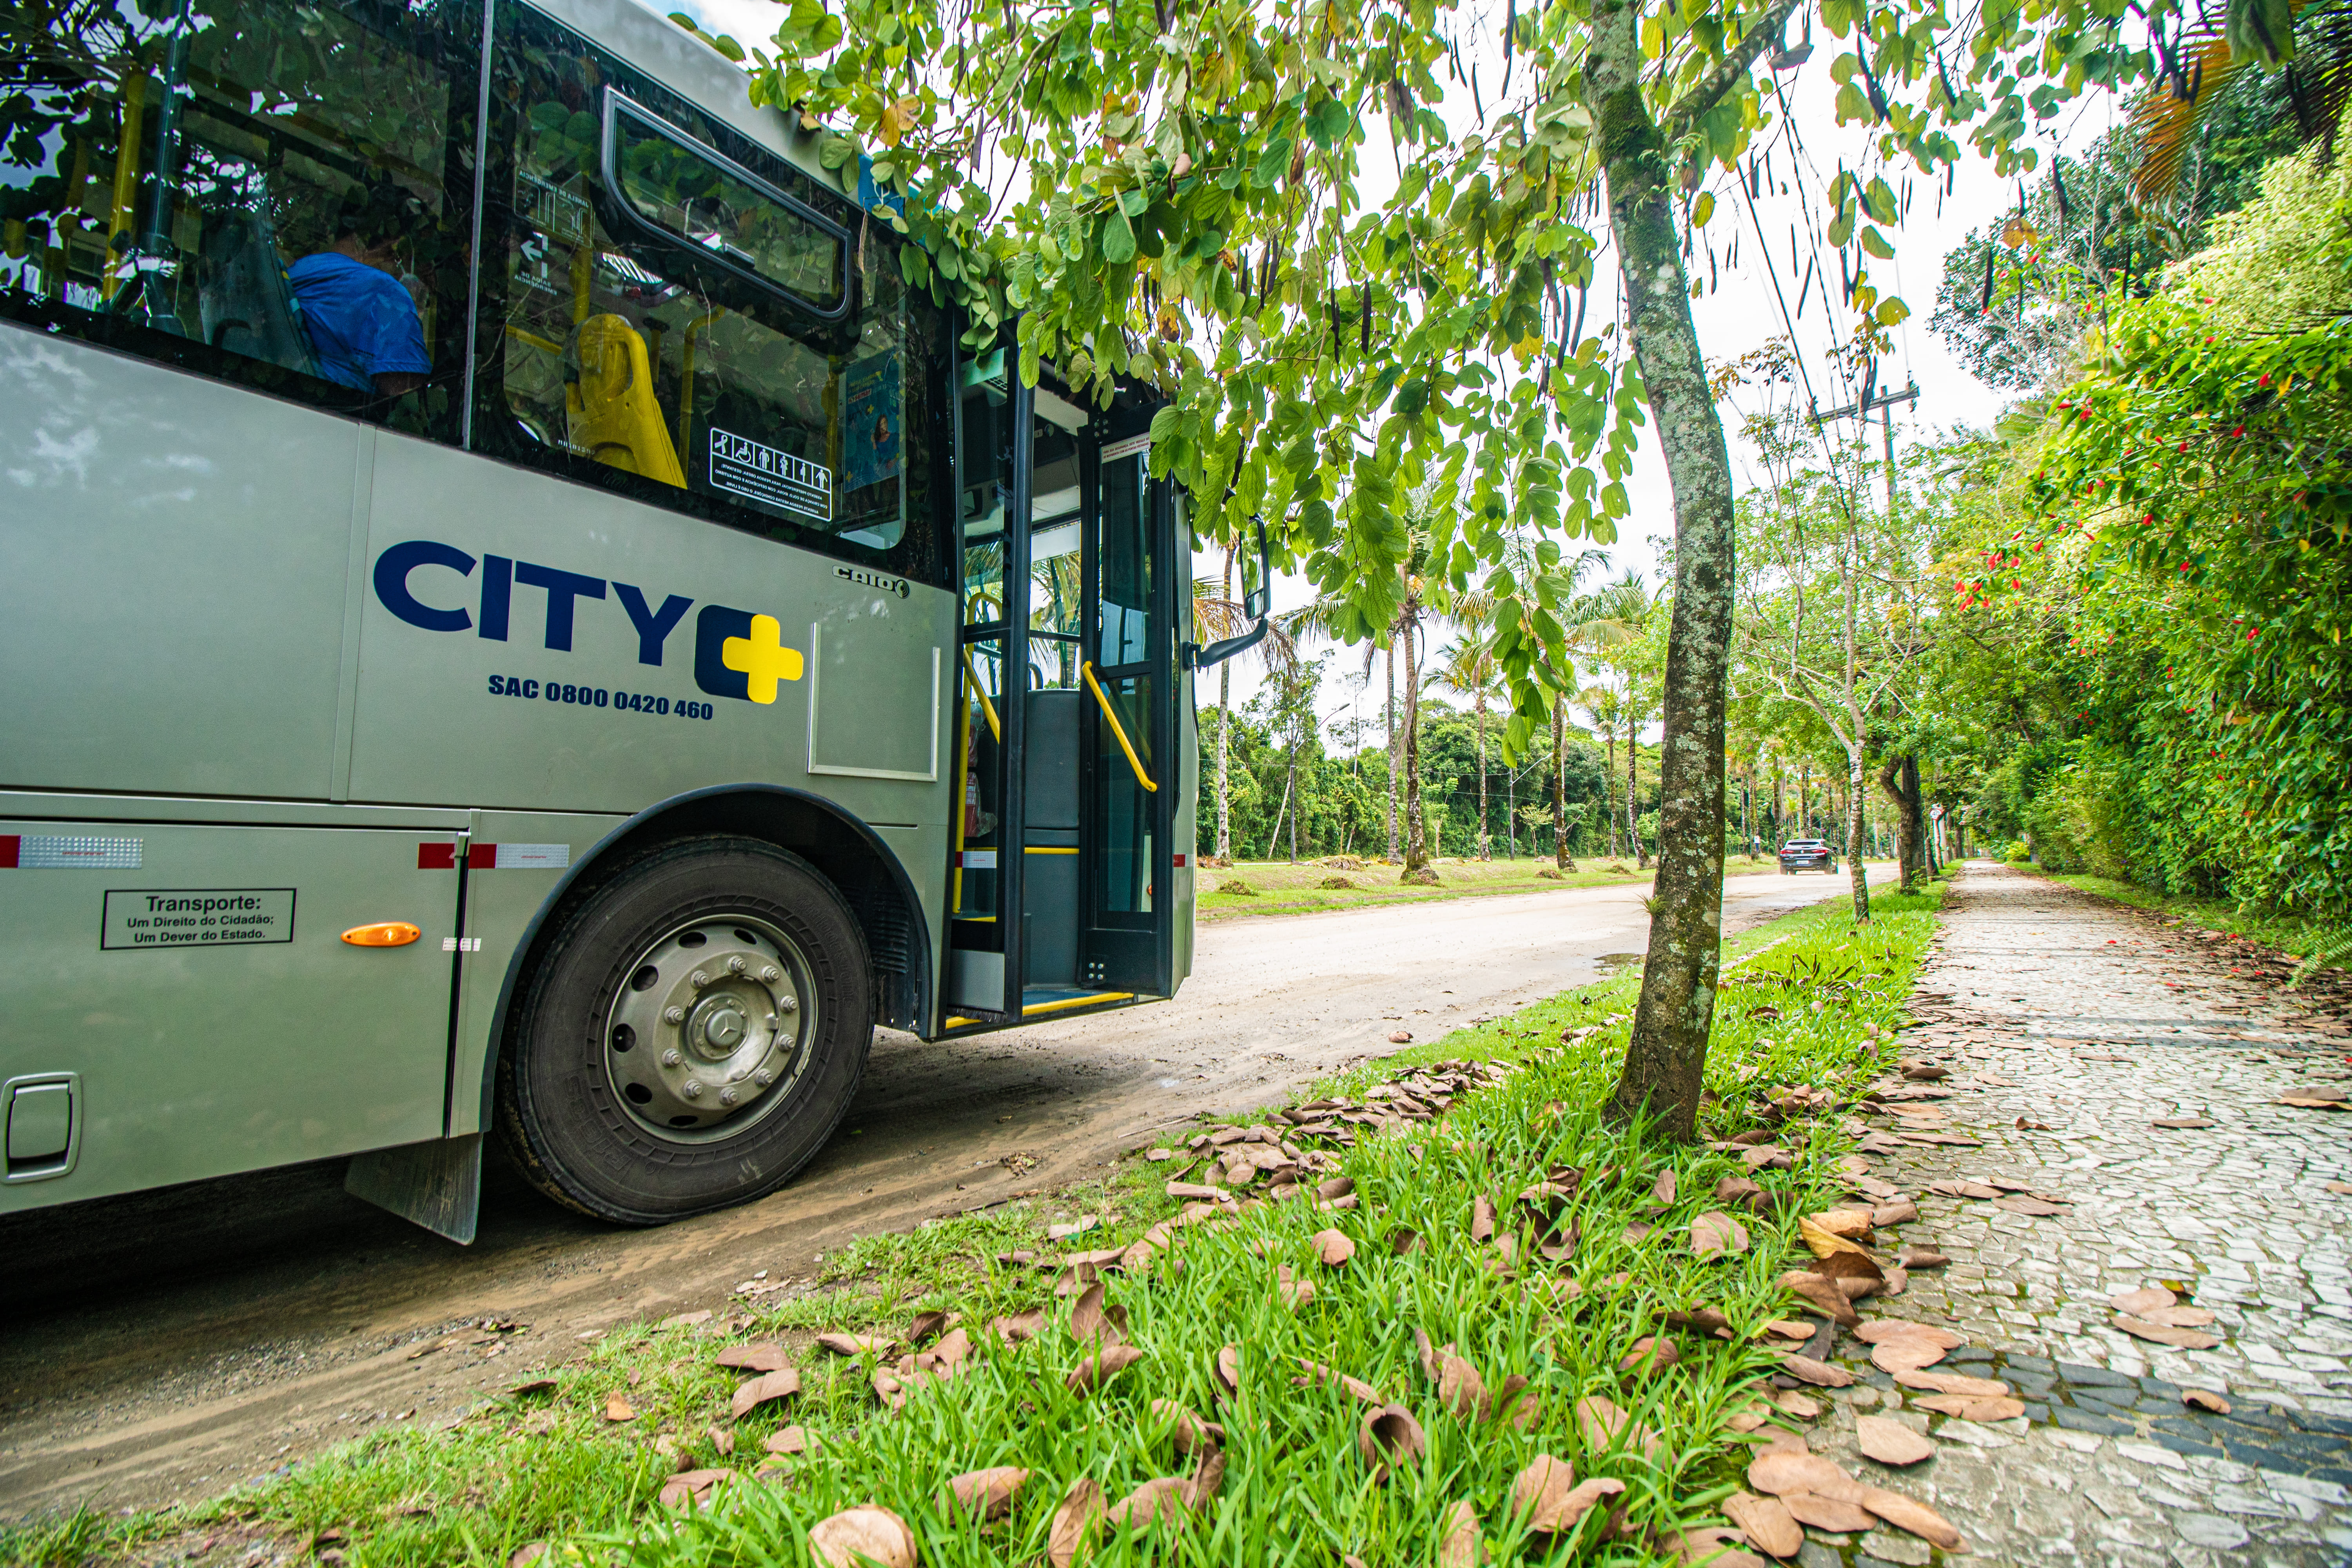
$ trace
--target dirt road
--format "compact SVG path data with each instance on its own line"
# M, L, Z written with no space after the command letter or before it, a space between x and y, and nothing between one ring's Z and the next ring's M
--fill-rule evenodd
M1645 887L1632 885L1217 924L1201 928L1194 973L1175 1002L950 1045L881 1036L846 1131L793 1186L756 1205L649 1232L621 1232L560 1212L494 1168L477 1245L459 1249L343 1194L340 1161L0 1220L0 1507L9 1513L155 1505L208 1495L385 1422L437 1419L579 1350L581 1336L621 1320L720 1303L735 1282L764 1268L772 1280L812 1274L815 1255L850 1239L1066 1183L1197 1114L1256 1107L1350 1059L1384 1051L1400 1026L1424 1039L1597 977L1602 958L1637 952L1646 941ZM1763 875L1727 884L1728 931L1844 891L1843 879ZM530 1327L493 1345L411 1353L458 1323L485 1317L523 1319Z

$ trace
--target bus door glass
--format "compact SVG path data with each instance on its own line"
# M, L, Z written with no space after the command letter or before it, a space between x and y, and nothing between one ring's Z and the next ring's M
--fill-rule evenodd
M962 800L955 832L949 999L965 1016L1030 1016L1129 994L1167 994L1171 920L1165 897L1172 788L1162 788L1154 770L1172 752L1165 486L1150 482L1133 443L1106 464L1099 422L1049 385L1032 390L1009 383L1001 354L968 366L962 379L960 494L964 618L959 740Z

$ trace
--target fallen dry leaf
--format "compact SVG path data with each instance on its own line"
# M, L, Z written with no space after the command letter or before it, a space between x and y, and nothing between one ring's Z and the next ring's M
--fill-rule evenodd
M2306 1094L2289 1093L2277 1098L2274 1103L2297 1108L2344 1110L2352 1108L2342 1098Z
M984 1328L984 1331L1000 1339L1007 1345L1015 1345L1033 1338L1042 1331L1045 1321L1044 1309L1034 1309L1019 1314L1003 1315L991 1319Z
M2177 1328L2200 1328L2214 1324L2217 1321L2216 1315L2209 1310L2193 1306L2154 1307L2133 1315L2157 1324Z
M1879 1370L1891 1373L1931 1365L1944 1358L1946 1348L1922 1336L1896 1336L1874 1345L1870 1360Z
M1438 1397L1441 1405L1465 1422L1483 1419L1491 1412L1491 1402L1482 1378L1475 1367L1448 1346L1439 1353Z
M2173 1290L2161 1287L2147 1287L2115 1294L2109 1298L2109 1304L2115 1311L2139 1316L2154 1309L2172 1307L2178 1299Z
M1661 1207L1670 1206L1675 1201L1677 1187L1675 1173L1670 1168L1660 1172L1654 1184L1651 1202Z
M1798 1490L1784 1494L1780 1500L1795 1521L1820 1530L1840 1532L1853 1532L1870 1529L1874 1521L1873 1516L1858 1503L1808 1491Z
M666 1480L657 1496L657 1501L662 1507L677 1508L708 1503L719 1484L733 1478L733 1471L726 1469L692 1469L673 1474Z
M1772 1397L1774 1402L1782 1411L1802 1420L1812 1420L1821 1414L1821 1406L1817 1401L1794 1389L1774 1391Z
M1418 1231L1407 1226L1398 1226L1391 1230L1388 1237L1388 1244L1395 1256L1405 1256L1421 1250L1423 1244L1422 1237Z
M1512 1489L1513 1514L1525 1516L1529 1531L1554 1535L1569 1532L1601 1498L1623 1491L1623 1482L1612 1479L1596 1478L1576 1484L1570 1465L1546 1454L1538 1457L1517 1476Z
M892 1342L880 1337L836 1332L829 1332L817 1336L815 1342L819 1347L834 1354L847 1357L853 1357L870 1352L887 1353Z
M817 1441L800 1426L786 1426L762 1439L761 1447L770 1454L779 1456L790 1456L812 1451Z
M1227 1461L1222 1450L1212 1448L1197 1456L1193 1472L1183 1480L1181 1498L1186 1509L1198 1511L1215 1497L1220 1489Z
M1920 1394L1908 1400L1911 1406L1977 1423L1988 1423L2013 1418L2024 1415L2024 1403L2013 1397L2002 1395L1974 1395L1956 1394Z
M1087 1358L1065 1376L1066 1387L1083 1396L1097 1392L1118 1372L1142 1359L1145 1352L1137 1347L1123 1345L1108 1345L1096 1355Z
M2044 1216L2067 1213L2066 1205L2025 1194L2011 1194L1995 1201L1991 1206L2009 1212L2032 1216Z
M2142 1340L2193 1350L2211 1348L2222 1342L2220 1337L2193 1328L2176 1327L2118 1312L2114 1319L2114 1327Z
M1154 1399L1150 1407L1155 1421L1170 1423L1173 1446L1179 1453L1191 1454L1200 1449L1220 1447L1225 1439L1224 1427L1220 1424L1204 1420L1181 1405L1171 1400Z
M1804 1434L1782 1428L1768 1428L1763 1431L1751 1455L1773 1452L1784 1452L1801 1455L1811 1452Z
M1238 1344L1229 1344L1221 1348L1215 1359L1214 1373L1218 1384L1227 1395L1237 1395L1239 1390L1240 1352Z
M1360 1456L1383 1479L1393 1469L1417 1462L1426 1448L1426 1436L1412 1414L1402 1405L1391 1405L1367 1413L1360 1420L1359 1436Z
M1390 1033L1387 1037L1390 1044L1410 1044L1413 1037L1409 1030L1396 1030Z
M1854 1337L1865 1343L1875 1345L1906 1338L1924 1340L1940 1349L1948 1351L1960 1348L1965 1342L1960 1336L1948 1329L1901 1319L1877 1319L1862 1324L1853 1331Z
M605 1420L614 1423L625 1423L636 1419L636 1413L625 1395L616 1393L609 1396L604 1405L603 1414Z
M1455 1501L1448 1511L1437 1557L1439 1568L1475 1568L1485 1560L1477 1515L1468 1501Z
M1801 1217L1801 1234L1808 1225L1832 1237L1851 1242L1868 1237L1872 1228L1872 1215L1869 1210L1833 1209ZM1816 1245L1813 1248L1819 1256L1822 1249Z
M1727 1253L1744 1254L1749 1247L1749 1237L1745 1227L1728 1215L1710 1211L1695 1217L1689 1226L1692 1251L1699 1258L1706 1258Z
M1995 1380L1923 1369L1911 1369L1894 1373L1895 1380L1907 1388L1928 1390L1935 1393L1982 1396L2008 1396L2013 1392L2008 1384Z
M825 1568L915 1568L917 1559L915 1537L901 1519L887 1509L870 1504L840 1511L821 1521L808 1531L808 1543L812 1558Z
M1681 1358L1678 1348L1672 1339L1652 1336L1642 1336L1635 1341L1627 1354L1621 1358L1618 1366L1620 1371L1652 1371L1676 1364Z
M1888 1417L1864 1415L1856 1419L1858 1447L1864 1457L1885 1465L1900 1467L1916 1464L1935 1456L1937 1446L1926 1436Z
M785 1368L750 1379L737 1388L730 1402L733 1417L739 1421L762 1405L798 1394L801 1391L801 1377L795 1370Z
M1783 1352L1780 1357L1781 1368L1790 1375L1812 1385L1825 1387L1843 1387L1853 1384L1853 1374L1843 1367L1796 1352Z
M1490 1241L1496 1233L1496 1213L1494 1204L1483 1194L1474 1197L1469 1229L1471 1239L1477 1244Z
M2171 1130L2194 1129L2210 1127L2217 1124L2212 1119L2201 1117L2179 1117L2154 1120L2149 1124L2155 1128Z
M1091 1344L1100 1342L1117 1345L1123 1338L1127 1321L1125 1307L1105 1307L1105 1285L1098 1281L1086 1289L1073 1305L1070 1321L1071 1332L1082 1343Z
M1666 1536L1661 1543L1663 1549L1677 1557L1682 1563L1693 1566L1703 1564L1707 1568L1766 1568L1763 1560L1739 1547L1738 1532L1717 1527L1706 1527Z
M1308 1375L1295 1381L1297 1386L1311 1386L1317 1384L1337 1384L1361 1402L1377 1406L1385 1405L1389 1401L1368 1383L1302 1357L1299 1363Z
M1754 1181L1744 1177L1726 1177L1717 1182L1714 1189L1714 1194L1718 1203L1747 1203L1764 1196L1764 1189Z
M2184 1405L2215 1413L2224 1415L2231 1414L2231 1403L2218 1393L2198 1388L2183 1389L2182 1397Z
M1013 1497L1031 1476L1028 1469L1011 1467L994 1467L954 1476L948 1484L957 1508L989 1521L1003 1519L1010 1510Z
M1313 1238L1318 1259L1325 1267L1338 1268L1349 1262L1355 1254L1355 1244L1342 1232L1334 1228L1328 1228L1316 1233Z
M1161 1478L1147 1481L1109 1509L1105 1519L1111 1526L1139 1531L1162 1518L1180 1519L1185 1510L1184 1494L1185 1483L1181 1478Z
M1960 1533L1927 1505L1905 1495L1875 1488L1867 1489L1862 1505L1881 1519L1949 1552L1966 1552L1966 1542Z
M1804 1539L1802 1530L1779 1499L1761 1496L1742 1490L1734 1494L1720 1505L1727 1517L1746 1537L1748 1543L1775 1558L1793 1557L1801 1548Z
M1629 1415L1604 1396L1591 1395L1578 1400L1575 1409L1579 1428L1587 1447L1598 1450L1609 1448L1622 1438L1629 1447L1637 1447L1646 1454L1655 1448L1656 1436L1639 1424L1632 1422Z
M1088 1547L1097 1533L1105 1510L1105 1492L1098 1481L1086 1476L1074 1480L1059 1503L1049 1526L1048 1559L1053 1568L1070 1568Z
M716 1363L722 1367L764 1373L782 1370L791 1365L791 1356L782 1347L772 1342L760 1342L730 1347L720 1352Z
M520 1399L553 1392L558 1386L558 1380L551 1376L530 1379L510 1386L507 1391L508 1396Z
M1747 1468L1748 1486L1759 1492L1782 1496L1801 1492L1832 1492L1857 1485L1835 1463L1822 1457L1799 1452L1773 1451L1759 1454Z
M1862 1321L1849 1296L1826 1277L1809 1270L1794 1270L1780 1275L1778 1281L1781 1288L1801 1298L1836 1323L1851 1327Z
M1768 1321L1762 1326L1765 1332L1781 1338L1797 1341L1806 1341L1811 1338L1815 1331L1813 1324L1793 1320L1781 1319Z
M1901 1266L1906 1269L1932 1268L1948 1265L1950 1260L1948 1256L1933 1248L1923 1247L1909 1247L1905 1249L1901 1258Z

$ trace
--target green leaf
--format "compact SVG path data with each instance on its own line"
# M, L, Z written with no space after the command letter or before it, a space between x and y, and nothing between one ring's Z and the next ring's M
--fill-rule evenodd
M1693 207L1690 220L1692 227L1703 227L1710 221L1716 204L1713 192L1701 192Z
M1326 97L1308 113L1306 129L1318 146L1327 153L1333 151L1353 128L1353 118L1346 105L1336 99Z
M1861 240L1862 248L1868 254L1880 259L1892 259L1894 256L1893 248L1874 226L1864 226Z
M1105 260L1114 265L1132 260L1137 251L1136 237L1126 212L1115 205L1106 218L1100 236L1100 250Z
M1288 170L1294 144L1289 136L1276 136L1269 141L1251 176L1252 183L1260 188L1271 188Z

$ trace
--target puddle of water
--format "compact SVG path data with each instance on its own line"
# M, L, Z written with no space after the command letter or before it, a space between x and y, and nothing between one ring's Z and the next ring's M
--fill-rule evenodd
M1605 973L1612 972L1642 963L1647 955L1642 952L1618 952L1600 955L1594 960L1595 965Z

